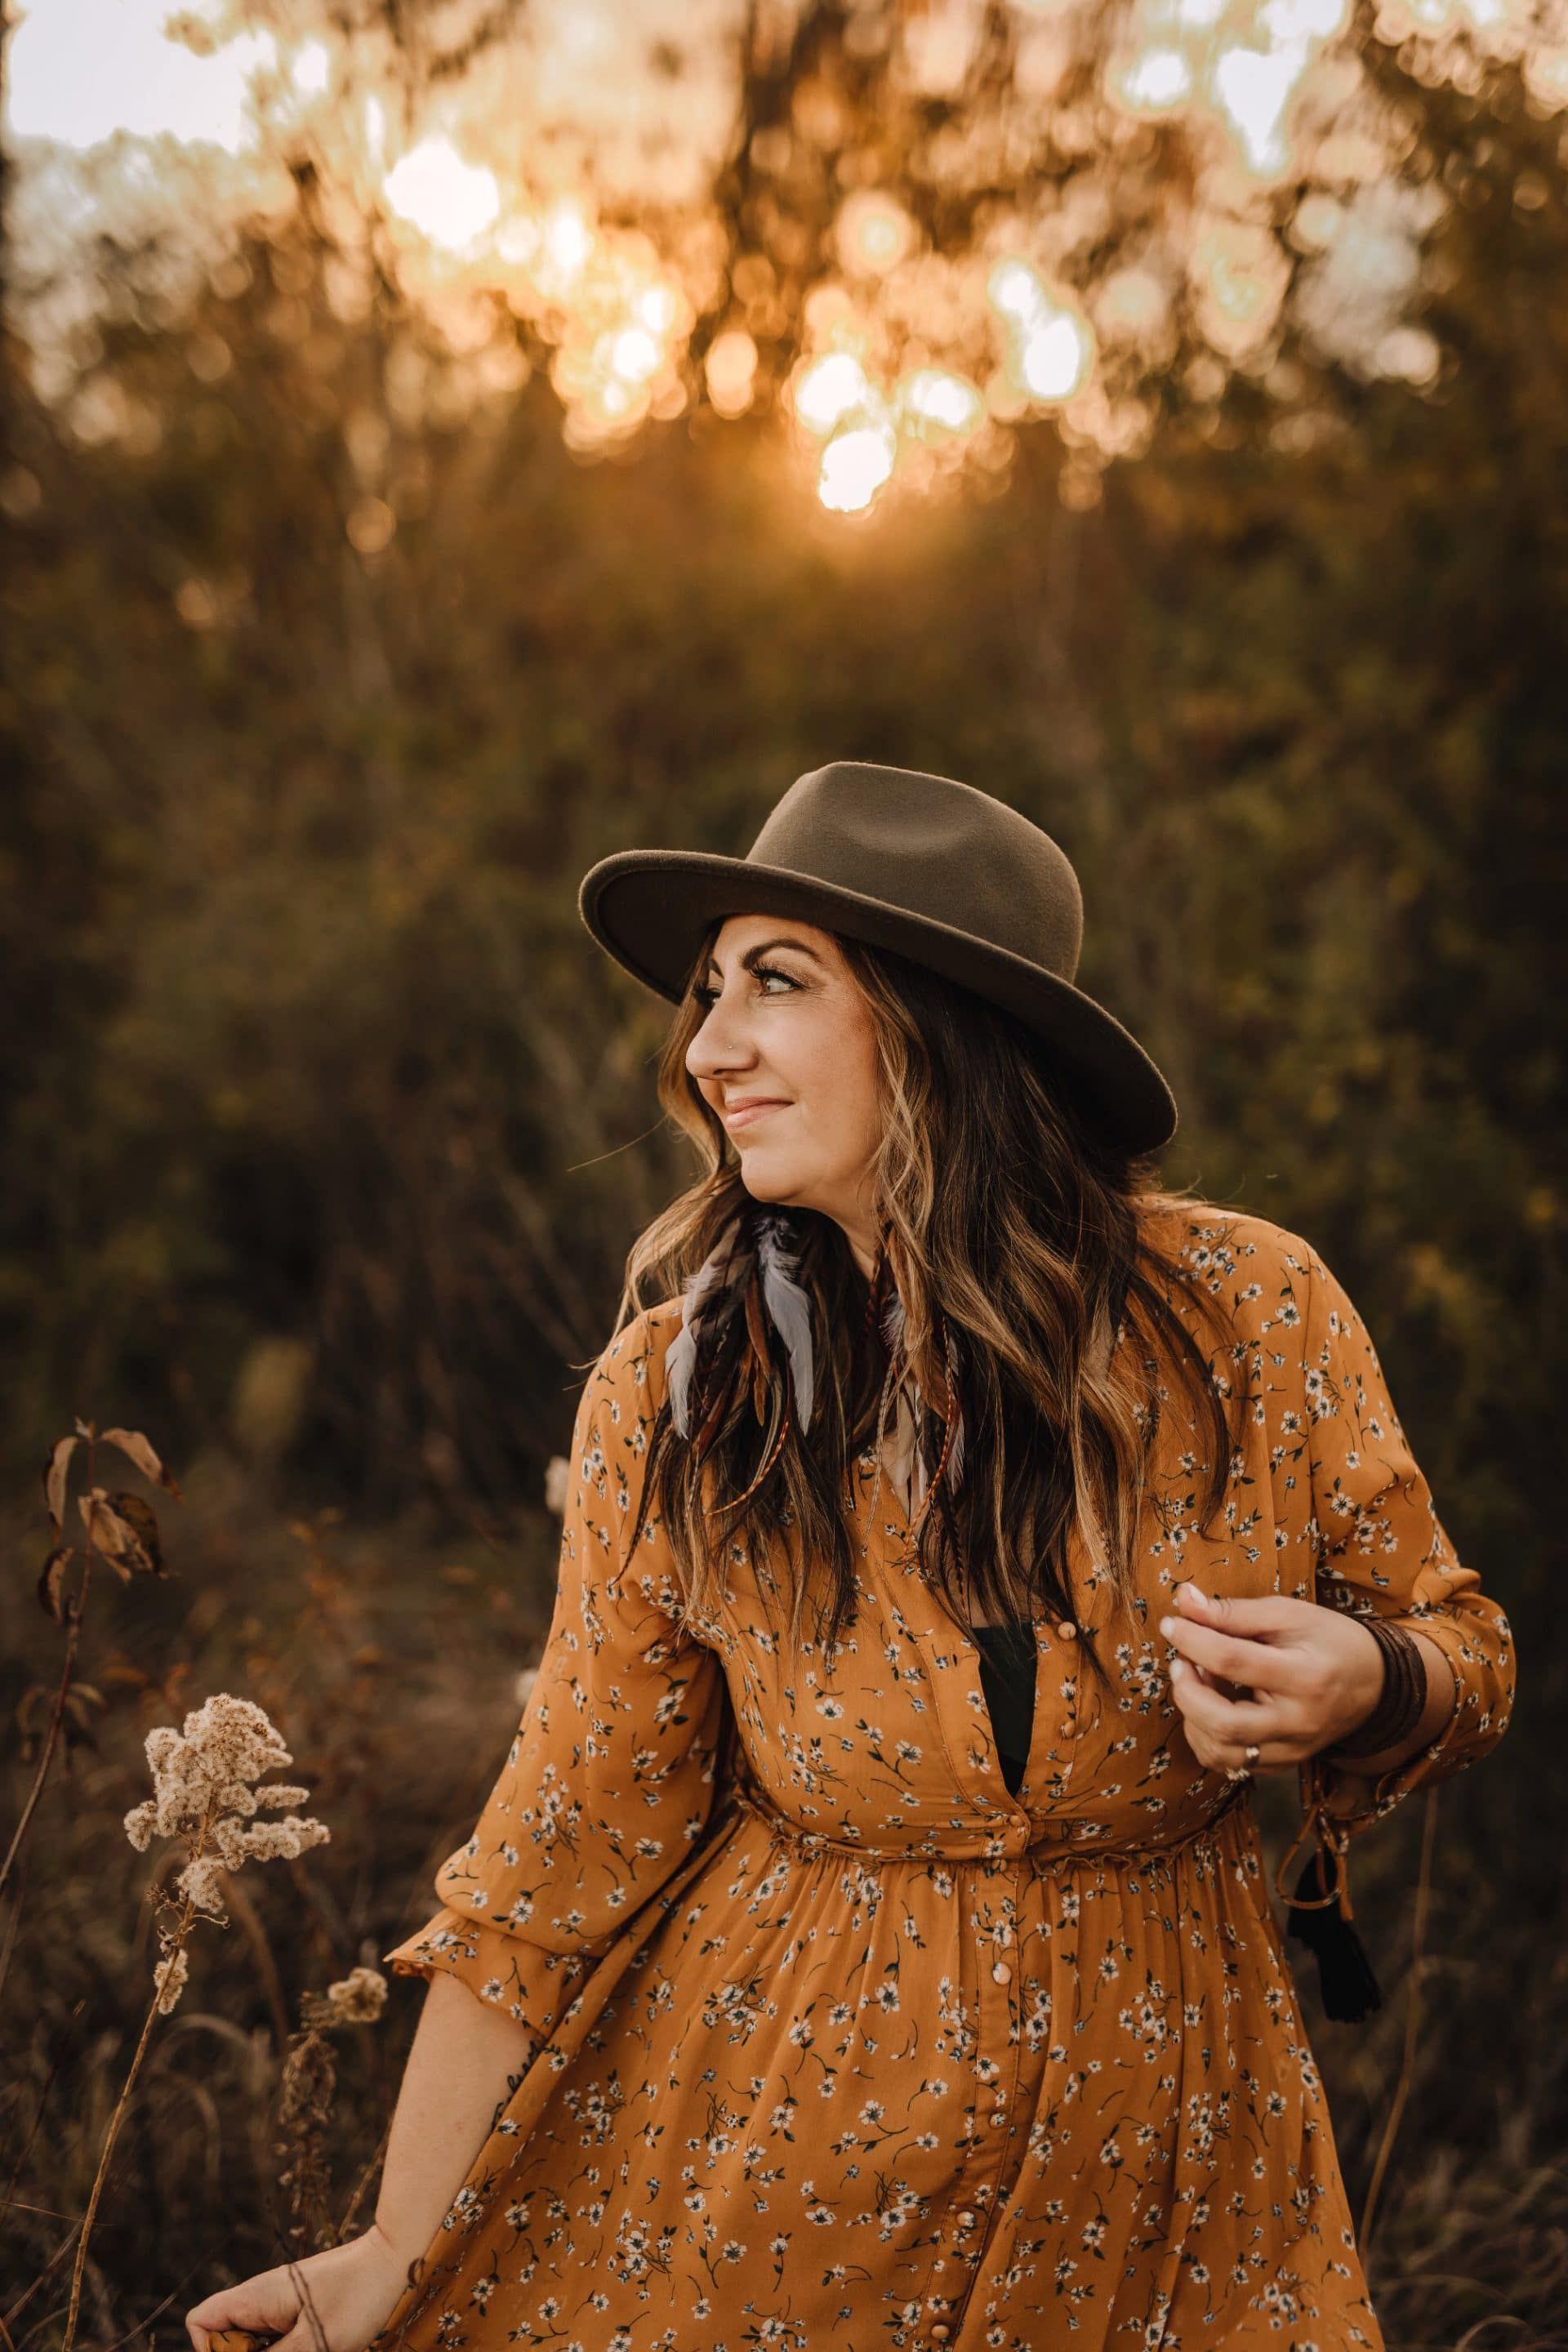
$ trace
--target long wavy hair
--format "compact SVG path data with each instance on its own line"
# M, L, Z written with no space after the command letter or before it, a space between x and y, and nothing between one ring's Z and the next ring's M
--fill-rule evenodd
M822 1213L758 1202L742 1183L739 1156L685 1063L707 1009L691 986L679 1005L657 1071L659 1102L697 1147L703 1171L638 1237L627 1257L616 1328L680 1291L713 1254L737 1272L704 1298L686 1436L676 1431L667 1394L650 1433L636 1533L658 1508L695 1618L709 1609L736 1543L745 1541L765 1610L779 1602L797 1645L811 1612L813 1639L831 1653L858 1615L859 1535L853 1514L852 1462L879 1442L894 1378L918 1382L917 1443L928 1482L911 1536L920 1569L957 1623L1077 1614L1066 1549L1075 1522L1124 1603L1135 1595L1134 1547L1150 1457L1173 1392L1184 1399L1205 1454L1183 1512L1205 1527L1225 1496L1231 1462L1232 1335L1204 1286L1154 1246L1146 1213L1186 1199L1154 1188L1152 1160L1117 1147L1079 1101L1044 1041L1002 1009L901 955L835 935L875 1024L880 1118L871 1196L881 1247L868 1283L838 1223ZM795 1422L785 1339L763 1308L755 1237L762 1218L785 1237L808 1307L816 1393L808 1431ZM1212 1366L1171 1301L1180 1281L1215 1332ZM713 922L691 973L700 980L722 924ZM1110 1681L1086 1627L1083 1646L1101 1683Z

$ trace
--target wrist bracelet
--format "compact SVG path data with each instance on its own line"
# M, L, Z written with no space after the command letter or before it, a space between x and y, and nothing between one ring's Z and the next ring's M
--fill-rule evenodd
M1426 1666L1417 1643L1405 1628L1374 1617L1361 1620L1377 1641L1384 1661L1384 1683L1377 1703L1363 1723L1320 1753L1329 1758L1365 1756L1404 1742L1420 1721L1428 1696Z

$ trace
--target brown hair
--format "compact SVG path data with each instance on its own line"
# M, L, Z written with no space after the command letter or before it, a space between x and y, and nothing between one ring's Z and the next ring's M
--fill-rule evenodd
M1110 1141L1039 1037L1004 1010L901 955L835 935L875 1024L881 1115L871 1200L882 1239L877 1285L868 1285L839 1224L821 1213L754 1202L725 1129L685 1066L707 1008L691 989L679 1005L657 1074L660 1103L697 1146L704 1172L641 1234L628 1255L616 1326L669 1297L729 1234L743 1236L763 1211L783 1220L810 1308L817 1400L808 1433L793 1421L785 1348L762 1309L754 1274L705 1300L688 1439L675 1433L666 1398L651 1433L637 1529L657 1505L696 1616L708 1608L730 1547L744 1537L765 1604L782 1591L797 1643L810 1603L816 1638L831 1650L856 1615L858 1544L849 1486L852 1457L876 1441L889 1363L879 1304L895 1282L904 1310L903 1347L923 1401L918 1439L931 1484L918 1529L919 1566L955 1619L1075 1615L1065 1544L1076 1518L1124 1602L1136 1592L1133 1546L1149 1459L1173 1381L1205 1443L1206 1475L1191 1514L1205 1526L1226 1494L1234 1444L1225 1406L1232 1336L1203 1286L1155 1249L1145 1213L1184 1199L1154 1189L1151 1163ZM1184 1281L1225 1351L1218 1379L1168 1297L1172 1280ZM946 1464L948 1333L954 1343L964 1452L956 1485ZM713 923L691 973L700 981L721 924Z

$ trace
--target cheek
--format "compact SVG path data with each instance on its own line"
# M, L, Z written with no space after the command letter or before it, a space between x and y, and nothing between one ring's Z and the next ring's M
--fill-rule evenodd
M807 1065L803 1055L801 1095L819 1139L848 1160L859 1162L876 1133L875 1047L869 1032L840 1016L816 1024Z

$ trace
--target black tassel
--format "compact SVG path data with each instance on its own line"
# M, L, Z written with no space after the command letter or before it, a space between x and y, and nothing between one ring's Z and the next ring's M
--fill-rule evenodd
M1316 1957L1324 2012L1331 2020L1358 2022L1382 2005L1382 1992L1366 1950L1352 1923L1343 1916L1337 1898L1331 1906L1320 1904L1328 1888L1321 1874L1320 1851L1314 1848L1297 1881L1287 1916L1287 1933L1300 1938ZM1297 1907L1303 1903L1316 1904L1319 1907Z

